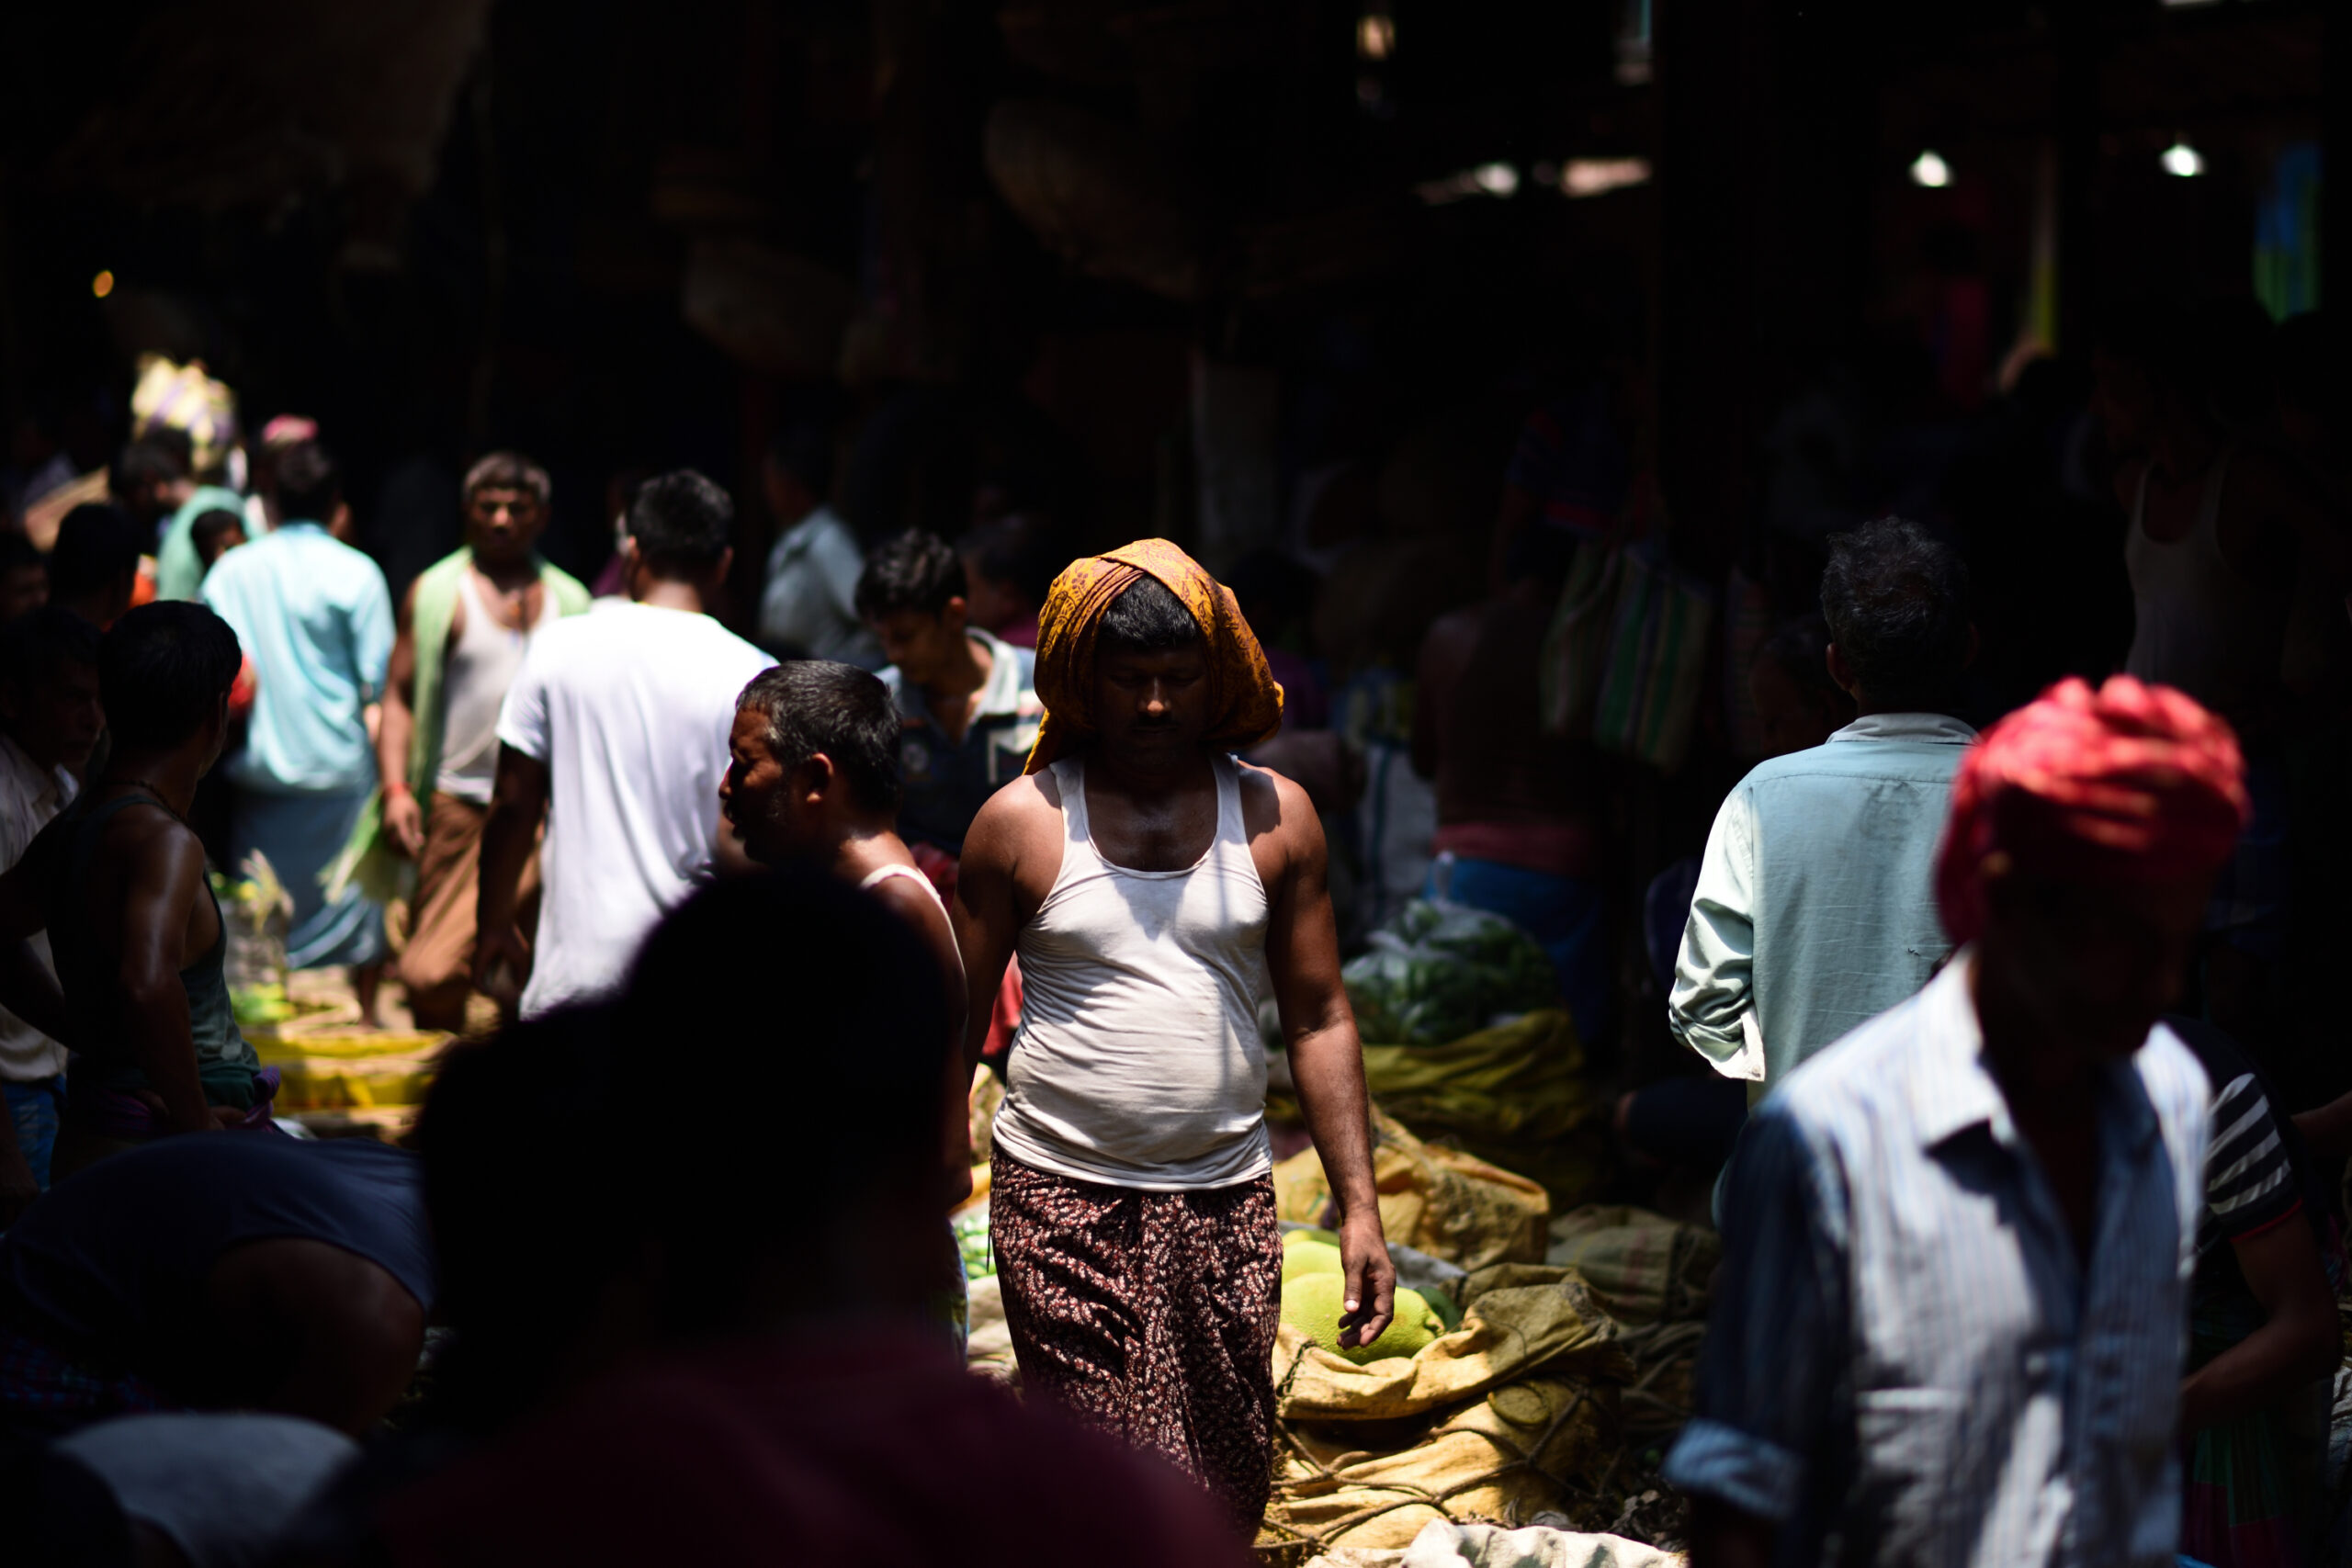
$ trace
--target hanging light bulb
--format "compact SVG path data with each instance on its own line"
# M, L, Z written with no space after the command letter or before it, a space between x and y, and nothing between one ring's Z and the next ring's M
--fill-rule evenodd
M2204 171L2204 160L2197 150L2177 138L2175 142L2160 154L2160 161L2165 170L2174 176L2187 178L2199 176Z
M1909 176L1915 184L1925 188L1942 189L1951 184L1951 170L1944 159L1933 150L1923 150L1909 166Z

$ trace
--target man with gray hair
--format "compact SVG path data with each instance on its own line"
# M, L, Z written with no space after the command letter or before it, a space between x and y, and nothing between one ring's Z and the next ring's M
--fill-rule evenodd
M483 457L466 474L463 489L465 544L416 578L401 609L376 741L381 792L380 827L370 826L377 845L416 866L408 940L399 965L415 1022L427 1029L462 1031L471 979L481 844L496 769L498 718L503 700L537 634L559 618L586 613L591 598L584 585L541 557L536 546L548 521L551 483L544 468L519 454L501 451ZM526 888L536 886L536 872L525 871Z
M1858 716L1820 746L1766 761L1748 773L1721 807L1705 851L1668 999L1671 1030L1725 1077L1747 1081L1752 1103L1807 1056L1919 990L1950 949L1938 919L1931 872L1956 768L1976 731L1952 714L1977 638L1968 613L1966 569L1954 551L1916 524L1890 516L1833 539L1820 598L1831 641L1823 653L1832 678L1854 699Z

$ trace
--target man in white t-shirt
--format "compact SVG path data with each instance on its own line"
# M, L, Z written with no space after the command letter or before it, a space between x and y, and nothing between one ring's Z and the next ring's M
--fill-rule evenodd
M718 849L718 784L727 770L738 694L774 660L722 627L708 613L731 564L732 505L725 491L698 473L684 469L648 481L629 506L624 557L628 602L611 601L540 630L505 697L498 726L500 754L481 852L474 983L491 996L514 997L516 980L528 974L519 1002L526 1016L619 987L644 935L688 893ZM515 917L519 883L543 815L542 897L536 935L520 931Z

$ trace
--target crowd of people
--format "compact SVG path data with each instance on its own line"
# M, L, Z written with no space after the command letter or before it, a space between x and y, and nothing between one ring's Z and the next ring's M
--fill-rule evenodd
M1531 418L1502 482L1482 596L1430 609L1385 671L1314 659L1314 576L1278 552L1211 572L1165 539L1086 554L1040 514L866 540L832 509L830 439L796 427L766 455L761 497L778 530L738 636L735 500L690 469L636 482L593 587L541 555L553 487L522 454L488 454L463 477L464 543L398 594L355 536L342 470L309 421L273 421L240 491L198 481L185 438L142 432L41 553L8 533L0 567L0 1519L59 1561L753 1561L788 1536L812 1562L1239 1562L1269 1503L1281 1277L1269 1057L1329 1179L1349 1348L1378 1338L1393 1310L1363 1058L1341 956L1399 897L1499 914L1537 947L1588 1060L1628 1066L1615 1130L1629 1171L1696 1177L1725 1244L1694 1404L1663 1473L1693 1502L1694 1562L2316 1563L2347 1544L2325 1477L2345 1252L2331 1162L2352 1151L2352 1100L2313 1095L2310 1043L2282 1040L2280 997L2310 902L2289 871L2328 841L2290 782L2328 727L2351 582L2336 406L2282 379L2283 412L2250 412L2193 334L2125 317L2106 335L2092 408L2134 613L2129 644L2017 702L1988 695L2033 660L2001 642L1998 550L1950 518L1855 520L1737 649L1750 759L1690 856L1627 889L1624 803L1657 777L1590 717L1562 717L1582 606L1626 565L1642 505L1600 400L1556 399ZM291 1135L236 1016L217 872L282 886L288 965L346 971L357 1014L456 1035L407 1148ZM984 1060L1004 1084L986 1165L990 1242L1023 1396L964 1374L965 1271L947 1219L976 1184L966 1097ZM1654 1031L1689 1049L1688 1071L1653 1075L1620 1046ZM1371 820L1418 788L1423 825Z

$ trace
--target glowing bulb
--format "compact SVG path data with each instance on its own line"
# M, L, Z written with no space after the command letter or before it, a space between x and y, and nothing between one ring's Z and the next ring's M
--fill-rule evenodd
M1360 58L1378 62L1389 58L1395 49L1395 29L1392 18L1385 15L1374 13L1360 17L1357 34L1357 49Z
M102 299L109 296L115 288L115 275L109 270L100 270L92 280L91 290L94 297Z
M1503 163L1492 163L1476 168L1472 176L1477 187L1489 195L1508 198L1517 191L1520 178L1518 172L1512 165Z
M1942 157L1931 149L1921 152L1909 166L1910 178L1916 185L1928 188L1943 188L1950 185L1952 177L1950 166Z
M2201 154L2184 141L2177 140L2175 143L2164 151L2160 156L2162 166L2169 175L2185 178L2199 176L2204 171L2204 161Z

